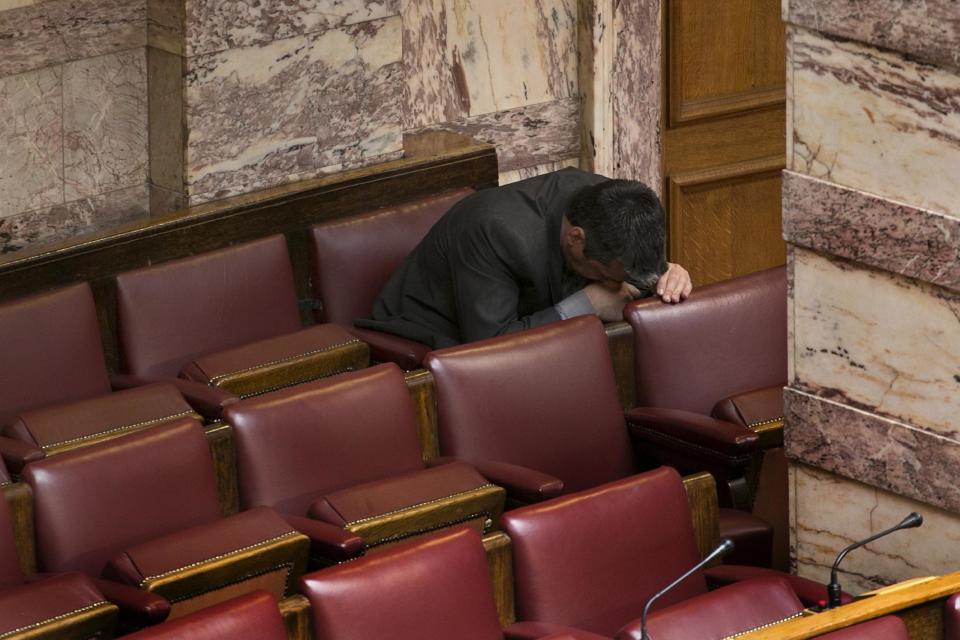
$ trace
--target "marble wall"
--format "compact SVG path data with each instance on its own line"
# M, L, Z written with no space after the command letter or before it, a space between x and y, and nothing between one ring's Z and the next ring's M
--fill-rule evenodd
M788 164L783 187L783 232L790 245L791 384L786 392L786 448L792 463L793 548L799 574L821 579L837 551L848 543L896 523L912 509L928 518L922 530L904 533L851 555L845 563L846 585L859 590L911 577L960 570L960 551L951 542L960 523L960 212L960 18L953 0L864 0L853 4L819 0L784 0L784 17L788 24Z

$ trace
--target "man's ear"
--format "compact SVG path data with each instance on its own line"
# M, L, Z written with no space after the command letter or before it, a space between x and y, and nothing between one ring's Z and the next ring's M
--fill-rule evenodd
M585 244L585 231L582 227L571 225L569 225L566 230L566 241L570 247L579 247L581 252Z

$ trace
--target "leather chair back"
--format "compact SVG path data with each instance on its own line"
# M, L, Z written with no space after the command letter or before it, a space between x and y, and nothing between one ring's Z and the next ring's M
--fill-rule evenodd
M463 189L398 207L372 212L317 225L312 228L313 272L314 292L323 304L317 315L318 322L332 322L351 326L355 319L369 316L374 301L393 273L422 239L437 220L454 204L474 190Z
M221 517L210 452L201 426L195 419L186 418L126 436L43 459L27 466L22 477L33 488L38 568L42 571L55 572L75 570L97 576L109 560L123 549L175 531L214 521Z
M424 361L434 376L437 392L440 453L468 460L500 461L524 466L563 480L565 491L576 491L629 475L637 471L617 394L607 339L600 320L592 316L584 316L547 326L433 352Z
M625 308L624 316L633 328L635 364L638 405L680 409L708 415L718 400L750 390L785 385L787 380L787 288L785 267L778 267L695 289L690 298L681 304L667 305L652 299L633 302Z
M395 546L379 553L309 575L301 579L301 592L310 598L315 640L365 640L388 637L392 640L412 640L450 638L461 640L502 640L484 550L479 536L474 530L459 528Z
M505 513L500 522L512 541L518 619L561 624L612 637L620 627L639 616L647 599L693 566L699 559L688 504L680 476L672 468L664 467L592 489ZM657 602L661 608L707 592L704 576L694 574Z
M286 640L286 635L283 621L276 602L267 592L258 591L202 610L193 614L126 636L130 640L233 640L239 638L248 638L258 640Z
M265 504L292 515L304 516L316 497L330 491L423 468L412 403L402 373L396 365L384 364L248 399L230 407L225 413L226 420L233 426L242 509Z
M203 354L302 329L291 266L284 236L277 235L240 245L125 273L117 276L117 295L119 336L127 371L139 375L176 376L183 365Z
M13 521L9 506L3 492L0 490L0 590L22 584L25 578L22 572L14 536ZM2 470L2 462L0 462L0 470Z
M95 305L89 285L83 283L0 306L0 335L4 336L4 347L0 355L0 425L9 424L23 411L47 405L70 402L111 392L101 341Z

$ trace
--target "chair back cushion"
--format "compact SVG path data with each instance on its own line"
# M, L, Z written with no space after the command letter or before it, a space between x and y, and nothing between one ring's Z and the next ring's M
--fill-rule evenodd
M650 299L628 304L624 315L633 328L637 395L637 405L679 409L708 414L718 401L742 392L787 384L787 364L786 272L784 266L705 286L694 291L690 298L681 304L669 305Z
M352 325L355 319L369 316L374 301L395 270L422 239L436 221L454 204L474 190L464 189L414 202L410 204L336 220L313 227L313 280L315 293L322 303L322 309L316 313L318 321Z
M303 516L318 496L339 489L405 472L423 468L412 403L402 373L396 365L384 364L244 400L228 408L224 416L234 429L241 503L242 508L264 505L292 515Z
M0 306L0 333L4 338L4 347L0 355L0 425L9 424L23 411L42 406L72 401L109 393L110 388L93 297L89 285L84 283Z
M636 467L617 394L607 339L600 320L592 316L584 316L547 326L433 352L424 360L435 379L438 403L439 438L442 454L466 459L498 461L524 466L561 479L566 491L576 491L630 475Z
M178 530L210 522L221 517L211 458L201 425L195 419L185 418L170 423L31 463L26 467L23 476L33 489L35 514L38 569L51 572L76 570L98 576L108 560L126 548Z
M188 616L175 620L126 636L130 640L224 640L232 638L247 638L259 640L286 640L284 624L277 603L268 593L258 591L202 610Z
M586 491L504 513L501 521L513 544L517 618L565 625L609 636L640 614L647 599L696 564L699 559L685 491L680 477L673 468L664 467ZM706 592L706 581L696 573L658 601L663 607Z
M388 637L392 640L412 640L450 638L461 640L502 640L484 549L478 534L471 529L459 528L407 543L399 544L379 553L306 576L301 580L301 592L310 598L315 640L365 640Z
M119 334L127 371L139 375L176 375L184 364L203 354L298 330L301 326L291 266L284 237L277 235L240 245L125 273L117 277L117 295Z
M112 638L118 615L118 608L106 600L88 577L75 573L67 573L35 581L0 592L0 638L7 640L39 640L44 639L71 640Z
M890 615L865 622L837 631L820 636L818 640L910 640L906 625L900 617ZM944 640L957 640L957 636L953 634L957 631L945 620Z
M655 638L688 638L700 640L719 640L790 618L802 611L804 607L786 580L779 577L764 577L733 584L689 599L665 608L659 607L648 619L649 636ZM617 634L617 640L642 640L642 622L638 619L628 625Z

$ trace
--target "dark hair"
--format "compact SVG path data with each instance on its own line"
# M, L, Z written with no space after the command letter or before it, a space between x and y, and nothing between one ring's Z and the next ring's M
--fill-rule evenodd
M619 260L623 263L629 282L645 293L651 293L658 277L667 270L665 214L659 199L651 189L640 182L627 180L609 180L581 189L572 200L567 218L570 223L584 229L586 238L584 252L587 257L606 263Z

